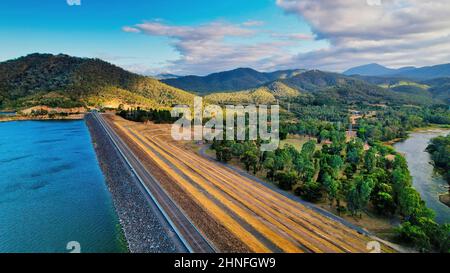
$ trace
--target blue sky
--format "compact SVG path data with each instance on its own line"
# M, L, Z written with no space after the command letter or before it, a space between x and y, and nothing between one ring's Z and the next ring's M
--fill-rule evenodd
M271 70L289 68L314 68L339 71L354 65L376 62L395 67L406 65L423 65L449 61L448 39L450 21L438 16L447 14L449 5L443 1L433 1L433 5L423 6L426 1L412 0L337 0L333 1L319 0L168 0L81 0L81 5L68 5L67 0L2 0L0 7L0 62L35 52L50 53L63 53L83 57L97 57L136 72L150 74L165 72L184 74L205 74L244 66L262 70ZM407 26L418 22L424 27L413 29ZM414 20L414 13L421 11L421 16ZM436 15L440 23L436 24Z

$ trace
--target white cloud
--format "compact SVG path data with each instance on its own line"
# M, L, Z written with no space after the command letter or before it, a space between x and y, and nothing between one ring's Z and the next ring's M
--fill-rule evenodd
M67 4L70 6L80 6L81 4L81 0L66 0Z
M327 39L330 43L330 48L298 55L289 65L302 66L307 66L324 69L341 70L353 65L371 62L377 62L393 66L416 65L427 65L446 62L450 61L450 6L447 0L343 0L277 0L277 5L284 9L287 13L295 14L307 21L318 39Z
M154 36L164 36L185 41L195 41L220 40L227 36L241 37L254 35L254 31L249 29L243 28L239 26L220 22L215 22L195 27L191 26L175 26L169 25L159 22L147 22L135 25L134 27L124 27L124 30L135 32L139 31Z
M382 3L382 1L380 0L366 0L367 4L371 6L380 6Z
M126 26L121 29L125 32L134 33L138 33L142 32L138 29L133 27L128 27Z
M181 56L178 60L170 62L168 67L162 68L177 74L206 74L218 71L233 69L237 67L251 67L262 70L269 69L276 66L281 62L287 61L285 48L291 46L293 42L281 39L265 42L246 41L257 36L259 32L250 27L262 24L256 21L248 21L241 24L231 24L223 22L214 22L198 26L180 26L170 25L159 22L148 22L122 28L125 32L141 33L153 36L159 36L171 38L173 41L172 45ZM234 38L240 41L229 41Z
M253 20L249 20L241 24L244 26L247 27L252 27L263 26L265 23L263 21Z

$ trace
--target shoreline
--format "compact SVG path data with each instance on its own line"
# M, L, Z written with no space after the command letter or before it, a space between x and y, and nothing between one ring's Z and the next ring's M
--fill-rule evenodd
M0 117L0 123L4 122L23 121L62 121L69 120L67 121L74 120L84 120L87 113L82 113L84 114L77 114L66 116L60 116L52 118L48 117L40 117L20 116L12 116Z

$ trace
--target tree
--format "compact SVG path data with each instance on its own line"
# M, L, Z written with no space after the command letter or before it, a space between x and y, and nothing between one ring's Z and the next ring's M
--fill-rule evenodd
M423 230L418 226L414 225L408 221L403 223L397 231L399 235L400 240L414 246L419 248L421 251L425 251L430 249L431 247L431 243L429 238Z
M318 140L320 140L317 142L321 143L325 140L329 138L330 138L330 133L329 131L324 129L325 130L323 130L320 132Z
M252 149L244 152L244 154L242 157L242 162L244 163L247 170L248 171L250 171L250 168L253 167L253 172L255 175L258 169L259 157L257 153Z
M306 183L312 182L314 177L316 173L316 169L314 164L312 161L306 160L305 160L302 168L301 169L300 175L301 175L303 181Z
M398 199L402 191L407 188L411 186L412 184L411 180L412 180L410 175L408 169L404 169L400 167L396 167L392 173L392 180L394 191Z
M213 149L216 151L216 157L218 161L225 162L225 163L230 161L231 160L233 155L231 146L233 142L229 141L220 141L214 140L211 147Z
M273 156L270 156L266 158L263 163L263 167L267 170L267 179L268 177L271 181L272 179L273 181L276 170L276 167L275 160Z
M381 183L376 185L374 191L372 199L371 199L375 209L379 214L386 215L390 215L394 214L396 210L396 206L393 195L393 188L389 184L383 183Z
M296 172L294 171L278 171L275 176L275 180L277 181L280 188L284 190L288 190L288 191L292 190L293 185L295 185L296 184L298 180L298 176Z
M450 253L450 224L439 225L432 239L432 241L436 246L436 248L439 252L444 253Z
M361 161L364 150L363 149L363 142L359 139L355 139L357 140L353 140L347 144L347 162L354 165L358 165L360 162Z
M434 164L438 171L442 172L449 183L450 183L450 134L445 137L438 137L433 139L430 144L427 148L427 150L431 155Z
M311 202L316 202L322 198L321 187L320 183L314 182L308 182L303 184L296 189L295 193L300 196L304 199Z
M329 166L332 168L334 176L337 177L339 172L343 166L344 164L344 162L340 156L336 155L331 155L328 161Z
M352 213L352 215L356 215L360 211L367 206L374 184L371 178L365 178L361 176L357 176L347 196L347 204L348 208Z
M323 183L324 187L327 192L328 198L330 202L330 206L334 205L333 204L333 201L337 198L339 189L339 182L331 177L330 175L326 174L325 174L323 179Z
M316 148L316 144L314 141L310 140L311 141L306 142L302 147L301 153L304 157L305 158L311 160L313 155Z
M366 152L365 157L365 168L368 173L372 173L375 169L377 165L377 152L376 148L372 147Z
M240 157L243 155L244 151L244 146L240 143L235 142L231 145L231 149L233 156Z
M420 195L414 188L410 187L406 187L400 192L399 197L399 204L400 212L407 220L411 218L412 217L417 216L421 211L424 204L420 196Z

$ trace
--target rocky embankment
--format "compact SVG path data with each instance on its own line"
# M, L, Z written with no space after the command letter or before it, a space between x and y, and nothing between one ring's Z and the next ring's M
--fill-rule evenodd
M117 213L128 244L129 250L134 253L159 253L178 252L175 244L170 238L175 235L172 230L163 222L160 216L156 210L156 206L152 207L149 203L140 188L137 180L128 167L123 159L113 145L111 141L104 131L94 119L91 115L86 115L86 122L89 128L96 153L110 191L112 195L115 208Z

